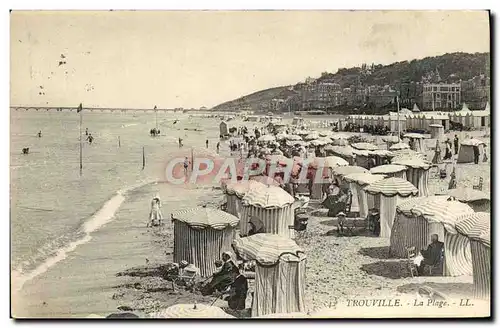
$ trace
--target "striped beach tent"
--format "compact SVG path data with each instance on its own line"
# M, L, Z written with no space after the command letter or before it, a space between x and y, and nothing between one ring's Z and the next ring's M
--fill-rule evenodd
M211 306L203 304L177 304L167 308L151 314L148 316L151 318L169 318L186 319L207 318L228 319L235 317L225 312L219 307Z
M419 204L423 204L427 202L440 199L445 200L449 198L448 196L425 196L421 197L416 197L405 200L396 206L396 215L391 234L390 243L390 255L397 258L407 258L406 247L410 247L415 246L417 250L425 249L428 244L429 232L428 222L422 217L413 215L411 211L412 208Z
M242 199L242 203L243 207L240 222L240 233L243 237L248 234L248 222L252 216L258 217L262 221L264 228L264 232L269 233L283 235L290 238L294 238L294 232L293 228L294 222L294 210L293 206L295 199L288 193L281 188L272 186L268 186L263 188L254 188L249 190Z
M457 200L461 202L465 203L472 207L476 212L490 212L490 195L482 191L467 187L458 187L460 188L452 189L448 190L448 195L453 197Z
M371 154L370 156L371 151L367 150L361 150L355 149L354 148L353 153L355 156L355 164L358 166L365 167L363 168L369 169L371 166Z
M228 182L226 185L225 190L227 205L226 211L231 214L236 216L240 219L242 207L241 200L248 190L252 188L260 188L266 186L260 182L251 179L249 180L241 180L234 182Z
M377 149L377 150L370 151L369 156L375 159L375 165L379 166L384 164L390 161L390 159L394 157L394 153L388 150L381 149Z
M491 265L491 218L490 213L480 212L463 215L457 218L457 222L455 226L456 230L461 234L467 237L470 241L473 269L474 293L475 298L482 299L490 299Z
M427 138L425 135L417 133L408 133L404 135L404 138L408 138L412 140L413 142L413 150L418 152L425 153L427 150L425 139Z
M173 259L176 264L183 260L193 264L199 268L201 277L207 277L212 275L216 268L215 261L219 260L221 254L225 251L231 251L231 243L235 234L235 229L238 224L239 219L235 216L220 210L203 206L180 211L170 214L174 225L174 253Z
M385 176L381 174L375 175L368 172L363 173L353 173L345 175L343 179L353 187L356 191L355 195L357 196L358 205L359 211L359 216L363 218L367 218L369 210L375 207L375 200L373 195L368 194L364 191L364 187L370 184L385 178ZM354 192L353 195L354 198Z
M480 157L478 158L482 158L485 143L478 139L470 138L462 141L460 145L459 154L458 153L457 163L473 163L474 161L474 153L473 148L475 147L479 147Z
M364 188L365 192L375 196L375 207L378 207L380 211L380 237L386 238L390 238L392 227L396 213L396 206L403 199L409 197L416 196L419 190L405 179L391 177L373 183Z
M358 200L357 189L355 185L347 181L343 180L343 177L349 174L356 173L365 173L369 171L363 167L357 166L342 166L344 167L339 167L332 169L333 178L336 183L340 186L345 182L348 186L351 191L352 195L352 199L351 210L353 212L359 212L359 204Z
M407 180L417 187L419 191L419 196L426 196L430 195L428 187L429 175L429 171L432 166L430 162L417 157L411 158L399 158L391 162L394 164L402 165L407 167L406 176Z
M406 179L406 167L401 165L389 164L385 164L387 165L381 165L370 169L370 173L375 175L380 174L384 175L388 177L395 177L403 179Z
M473 209L468 205L449 198L445 199L440 198L421 204L415 205L411 210L412 214L416 216L422 216L428 223L428 235L427 244L430 244L430 235L437 234L440 240L444 241L445 260L444 271L444 275L451 276L472 275L472 266L470 244L469 240L465 237L457 233L455 228L456 220L460 215L474 213Z
M355 157L354 152L353 154L354 148L348 145L334 145L332 146L326 146L325 148L325 152L329 155L334 155L342 158L346 160L349 164L350 165L354 165ZM345 140L343 139L337 139L340 140Z
M283 236L271 234L257 234L248 237L238 238L234 240L233 247L236 253L244 260L255 260L256 264L255 273L255 290L252 311L252 315L257 317L274 313L280 313L305 312L305 284L306 256L300 247L292 240Z

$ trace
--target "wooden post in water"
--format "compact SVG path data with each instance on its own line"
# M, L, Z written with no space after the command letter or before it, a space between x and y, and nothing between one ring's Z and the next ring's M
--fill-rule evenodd
M145 166L145 149L143 145L142 160L142 170L144 170Z

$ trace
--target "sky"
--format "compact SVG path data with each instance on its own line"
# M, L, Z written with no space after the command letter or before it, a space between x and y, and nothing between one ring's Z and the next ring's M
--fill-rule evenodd
M336 72L338 68L359 66L363 63L388 64L398 61L441 55L448 52L488 52L490 40L488 11L232 11L33 11L29 12L13 11L11 15L11 105L56 106L76 106L83 102L84 107L143 108L210 107L256 91L277 86L295 84L309 76L316 77L323 72Z

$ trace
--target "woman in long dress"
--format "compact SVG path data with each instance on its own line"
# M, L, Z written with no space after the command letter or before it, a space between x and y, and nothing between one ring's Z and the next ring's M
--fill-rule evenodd
M163 217L161 211L161 201L159 195L156 195L153 199L151 203L150 219L147 227L152 226L160 226L162 223Z

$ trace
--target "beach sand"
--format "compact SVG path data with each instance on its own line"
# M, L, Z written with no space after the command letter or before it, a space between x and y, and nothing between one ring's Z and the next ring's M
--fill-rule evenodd
M195 186L185 189L158 184L129 193L113 221L92 235L93 242L81 246L71 253L67 259L47 272L44 277L44 285L39 285L36 278L26 284L20 295L12 296L17 304L14 316L47 317L84 317L92 313L105 315L125 309L144 316L159 309L180 303L211 303L214 298L177 290L171 291L171 283L160 277L158 267L172 261L173 241L173 227L169 218L172 211L208 203L215 204L223 201L224 197L220 190L215 190L210 186ZM327 232L335 228L335 220L327 217L310 217L307 232L300 233L297 242L304 250L307 256L306 287L306 305L309 312L328 306L336 299L408 295L414 295L419 287L425 283L452 297L463 297L472 296L472 277L410 277L403 260L388 258L389 239L371 237L365 233L351 237L341 237ZM484 177L484 192L490 192L490 162L478 164L457 164L458 186L471 186L477 183L477 177ZM157 192L161 194L166 225L159 231L146 227L151 197ZM448 179L441 180L431 173L430 188L433 193L447 187L452 165L448 165ZM473 134L490 144L489 138L484 138L485 131L474 131L467 134ZM227 306L227 302L217 301L216 306ZM251 297L247 297L247 308L251 303ZM435 145L429 139L428 146ZM428 156L432 159L432 150Z

